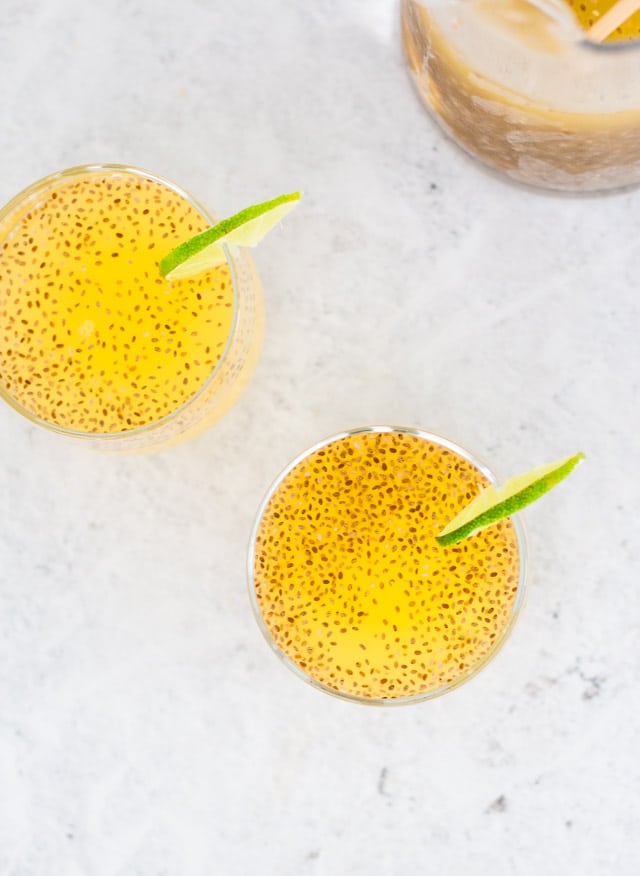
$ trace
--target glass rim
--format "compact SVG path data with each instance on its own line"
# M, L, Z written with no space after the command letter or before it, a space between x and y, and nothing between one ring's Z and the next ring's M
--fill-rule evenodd
M77 439L90 441L96 439L103 441L116 441L148 433L173 420L205 393L219 372L228 357L229 350L237 328L239 308L239 281L234 259L224 242L221 246L231 275L233 302L231 325L227 339L219 360L206 379L191 396L173 410L159 418L131 429L114 432L91 432L72 429L57 424L35 414L10 395L4 387L0 385L0 398L29 421L52 432ZM134 165L117 163L92 163L74 166L48 174L21 190L0 208L0 222L25 201L59 180L69 177L102 172L122 173L151 180L167 187L194 207L210 225L214 225L216 220L204 205L187 191L167 178Z
M585 36L586 32L572 15L573 27L567 27L567 32L563 34L564 42L570 46L575 46L589 52L599 53L603 55L610 54L640 52L640 38L616 40L612 42L588 40ZM571 13L564 0L550 0L540 3L535 0L526 0L549 18L566 27ZM403 0L404 3L410 2L424 7L428 10L432 6L456 6L469 0ZM562 15L559 10L563 10Z
M455 689L477 675L499 652L509 636L523 605L526 589L528 557L526 532L522 518L517 514L510 517L516 537L519 562L519 575L516 595L508 619L490 650L466 672L447 684L428 691L397 698L363 697L334 689L319 681L299 667L275 642L266 625L257 599L254 576L256 541L264 514L271 500L289 474L303 461L326 446L356 435L368 433L395 433L408 434L439 445L461 456L469 462L495 486L499 486L500 481L491 469L481 460L464 447L436 433L417 427L385 425L370 425L348 429L325 438L297 455L279 474L269 487L258 508L250 534L247 561L247 574L250 603L259 629L274 653L296 676L314 688L339 699L363 705L391 707L407 705L434 699Z

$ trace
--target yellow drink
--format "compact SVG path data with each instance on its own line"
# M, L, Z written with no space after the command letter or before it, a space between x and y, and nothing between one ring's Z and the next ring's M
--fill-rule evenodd
M159 275L158 260L180 242L212 224L209 215L185 193L160 178L130 168L109 166L78 168L45 179L17 197L0 213L0 388L5 398L27 416L56 430L78 435L120 439L117 447L144 448L173 441L221 414L234 400L253 365L260 336L261 316L259 284L246 255L193 278L168 282Z
M581 26L587 30L615 4L618 0L564 0L572 9ZM640 10L632 15L609 36L608 40L627 40L640 38Z
M434 537L489 481L488 474L458 447L424 432L379 427L345 434L321 444L290 466L270 491L254 530L251 566L252 592L261 627L274 647L302 676L329 692L364 701L377 702L427 698L446 691L474 674L498 648L515 616L523 592L522 536L514 520L505 520L450 548L440 548Z

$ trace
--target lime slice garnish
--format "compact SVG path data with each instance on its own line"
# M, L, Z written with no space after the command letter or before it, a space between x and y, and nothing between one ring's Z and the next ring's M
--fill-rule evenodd
M524 474L511 478L501 487L490 485L477 495L435 538L441 546L447 546L457 543L466 537L520 510L537 499L566 477L585 456L582 452L573 456L536 468Z
M222 244L253 247L295 206L301 197L301 192L294 192L248 207L182 243L161 259L159 265L161 275L169 280L191 276L224 263L226 259Z

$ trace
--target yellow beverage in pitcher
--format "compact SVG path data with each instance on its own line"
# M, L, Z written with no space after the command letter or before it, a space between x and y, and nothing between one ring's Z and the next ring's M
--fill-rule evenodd
M523 542L519 524L512 519L504 520L449 548L440 547L434 537L490 480L488 473L464 451L443 439L417 430L376 427L344 434L319 445L290 466L271 489L254 529L250 570L252 597L261 628L276 651L301 675L324 690L355 700L384 703L428 698L448 690L473 675L500 646L518 610L524 586Z
M588 31L618 0L564 0L573 11L579 23L584 30ZM632 40L640 38L640 10L632 15L609 35L608 41Z
M261 327L260 285L245 255L194 277L170 282L160 277L158 262L172 247L212 224L207 212L185 193L163 179L139 170L117 166L76 168L50 177L18 196L0 213L0 388L6 400L35 421L71 435L103 438L103 445L142 449L175 441L219 416L234 400L253 365Z

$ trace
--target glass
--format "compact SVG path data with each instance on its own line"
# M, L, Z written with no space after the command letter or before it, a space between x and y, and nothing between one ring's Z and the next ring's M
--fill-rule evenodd
M198 433L219 418L234 403L253 371L261 342L263 316L261 288L253 263L245 251L226 251L227 261L220 267L191 278L169 282L161 277L156 263L177 244L216 222L204 207L178 186L156 175L123 164L79 166L48 176L21 192L0 211L0 396L32 422L102 450L141 451L163 448Z
M584 192L620 187L640 182L640 43L636 40L599 44L589 43L565 0L402 0L402 39L411 74L423 100L446 132L470 154L519 182L551 189Z
M321 442L295 459L275 481L261 504L251 536L249 556L250 598L259 626L275 653L300 677L324 692L355 702L390 705L426 700L447 692L474 676L500 649L519 612L525 590L525 542L521 523L514 517L502 521L449 548L440 547L434 537L481 488L497 481L488 468L456 444L430 433L412 428L373 426L345 432Z

